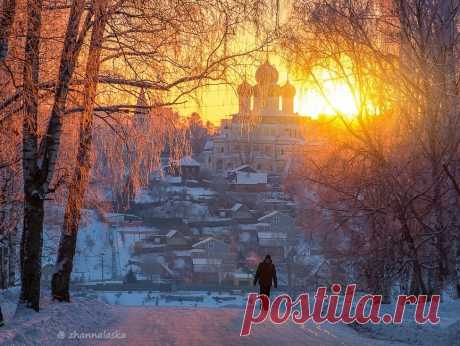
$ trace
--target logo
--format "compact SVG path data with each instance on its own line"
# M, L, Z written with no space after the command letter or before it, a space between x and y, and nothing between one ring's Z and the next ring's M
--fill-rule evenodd
M398 296L393 314L380 315L380 308L382 304L382 295L361 295L355 303L356 284L346 286L341 305L340 295L342 288L340 284L332 284L329 295L327 287L319 287L313 298L307 293L300 294L295 300L286 294L278 295L271 303L268 296L249 293L240 335L245 337L251 333L251 326L262 323L268 319L275 324L283 324L290 319L297 324L303 324L310 320L318 324L326 322L334 324L340 322L347 324L355 322L359 324L373 323L402 324L406 305L410 304L415 305L414 319L417 324L437 324L441 321L438 315L440 300L440 295L432 295L429 300L427 295L402 295ZM260 305L260 312L256 314L256 305Z

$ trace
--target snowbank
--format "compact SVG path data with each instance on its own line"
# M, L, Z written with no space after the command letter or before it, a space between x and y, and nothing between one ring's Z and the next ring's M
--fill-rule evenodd
M460 346L460 299L444 301L440 306L439 313L440 321L440 325L432 325L428 323L424 325L418 324L414 321L414 317L415 307L410 305L406 306L403 323L400 325L391 324L387 325L383 324L350 325L354 329L359 333L368 337L389 342L398 342L413 345L441 345ZM394 304L382 305L380 315L387 313L392 314L395 308Z
M14 315L19 289L1 292L1 304L4 311L6 321L5 326L0 328L0 345L68 345L69 341L68 337L73 333L95 333L103 331L111 332L111 330L108 326L118 320L113 310L113 307L91 297L74 297L71 303L64 303L52 302L48 292L43 294L41 305L41 311L37 313L31 310L24 311L17 316Z

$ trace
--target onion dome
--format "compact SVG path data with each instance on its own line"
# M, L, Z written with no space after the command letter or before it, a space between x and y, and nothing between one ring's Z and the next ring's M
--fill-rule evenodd
M296 93L296 91L295 87L291 84L290 84L289 80L288 80L285 85L284 84L281 88L281 92L283 96L290 97L294 97Z
M267 61L260 66L259 67L256 72L255 76L257 83L262 84L275 84L278 80L278 72L276 68L272 65Z
M238 95L243 96L251 96L253 91L253 87L245 80L239 85L237 89Z
M275 84L271 84L273 85L269 85L267 89L267 96L280 96L281 94L281 87Z

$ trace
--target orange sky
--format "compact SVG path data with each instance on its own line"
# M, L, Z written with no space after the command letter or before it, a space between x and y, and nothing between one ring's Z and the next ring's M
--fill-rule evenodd
M351 115L356 112L356 106L352 94L345 83L332 82L328 81L328 77L323 73L314 73L322 77L323 84L323 91L326 95L321 94L312 82L305 79L299 79L294 76L290 76L290 82L296 87L297 91L294 103L294 109L298 114L315 118L322 114L327 115L331 115L335 114L339 111L345 114ZM193 112L197 112L201 114L204 119L209 120L217 125L221 119L230 116L238 111L238 98L235 90L237 86L223 85L206 87L198 93L196 101L192 100L188 100L185 104L176 106L175 109L184 115L188 115ZM279 73L279 77L278 84L283 85L287 79L287 71L282 65L276 65ZM255 73L247 73L248 80L251 84L255 84L254 78L249 78ZM254 71L258 66L254 66Z

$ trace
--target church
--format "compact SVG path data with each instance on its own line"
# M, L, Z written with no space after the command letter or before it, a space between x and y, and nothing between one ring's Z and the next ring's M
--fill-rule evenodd
M287 81L284 85L278 85L279 74L276 68L267 61L257 68L255 76L256 84L251 86L245 79L237 89L239 101L239 111L228 119L222 119L219 133L206 146L203 161L205 167L214 173L223 174L242 165L249 165L257 171L282 175L287 169L291 161L304 143L304 131L306 118L294 113L294 99L296 92L295 87Z

